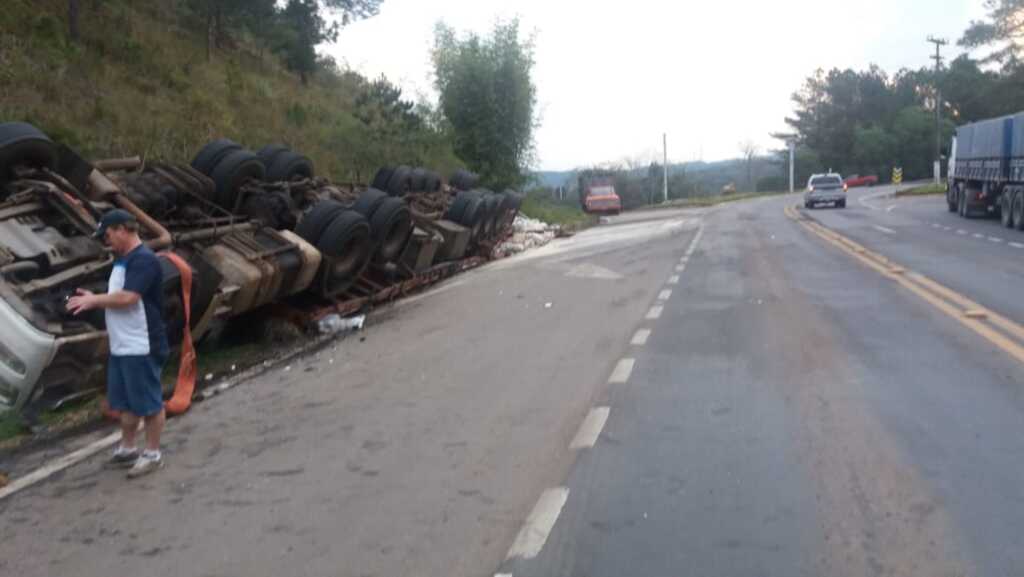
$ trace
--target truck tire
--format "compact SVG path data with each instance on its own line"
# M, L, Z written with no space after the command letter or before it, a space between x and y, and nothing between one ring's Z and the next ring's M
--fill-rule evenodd
M352 207L353 210L361 214L369 220L385 200L389 198L388 194L380 190L374 188L370 188L362 192Z
M1013 200L1012 211L1013 228L1017 230L1024 230L1024 194L1018 193Z
M445 219L460 224L466 207L473 198L476 198L474 194L467 191L462 191L457 194L445 215Z
M404 195L412 190L412 169L407 166L399 166L394 171L388 182L387 191L390 195L399 197Z
M838 208L842 209L846 207L846 201L844 200L840 201L837 201L836 206Z
M948 190L946 196L947 207L949 212L953 213L957 212L958 205L957 204L957 196L959 188L958 184L954 183Z
M316 247L326 256L317 277L316 285L319 292L324 296L338 295L348 289L362 272L372 256L372 247L369 224L363 216L351 210L343 210L337 214L323 232L320 239L316 243Z
M311 244L316 245L324 231L337 215L346 209L343 204L333 200L323 200L313 205L302 217L295 229L296 234Z
M378 248L375 255L376 260L383 263L392 262L401 257L411 237L413 230L413 225L410 211L404 201L393 197L388 197L383 201L370 220L371 236Z
M311 159L290 150L280 152L274 156L273 164L267 165L266 181L270 182L284 182L312 178L314 174L314 168Z
M463 169L459 169L454 172L449 180L449 184L458 190L469 190L475 187L479 180L478 175Z
M383 191L387 189L389 181L394 172L394 167L382 167L377 172L372 181L371 187Z
M241 145L229 139L218 139L207 144L197 153L190 165L204 175L211 177L214 170L220 161L231 152L244 149Z
M410 172L411 187L411 191L416 192L422 192L426 191L427 169L420 167L416 167Z
M1012 208L1014 200L1017 195L1017 191L1013 189L1005 189L1002 194L1000 200L1000 221L1002 226L1008 228L1013 228Z
M288 147L282 144L270 144L263 147L255 153L263 161L265 166L270 167L278 154L290 150Z
M958 195L958 215L962 218L967 218L966 195L967 190L961 190Z
M21 165L54 169L57 162L57 147L45 134L35 127L29 124L21 122L0 123L0 187L13 177L13 167Z
M504 200L502 195L496 193L489 196L485 197L486 211L486 220L483 225L483 232L484 238L489 239L493 238L498 231L501 214L501 210Z
M266 168L255 153L245 149L232 151L222 158L213 170L212 178L216 187L215 199L217 204L226 210L230 211L234 210L239 188L248 180L261 180L265 177Z
M424 181L424 192L431 193L440 191L442 186L441 176L436 172L432 171L428 171Z
M482 231L483 218L485 208L483 199L477 197L470 198L465 208L461 218L460 224L471 229L471 239L475 241L479 239Z

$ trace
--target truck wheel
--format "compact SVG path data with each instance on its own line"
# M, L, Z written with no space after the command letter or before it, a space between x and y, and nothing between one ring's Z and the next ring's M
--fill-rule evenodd
M412 169L407 166L398 166L395 170L388 182L386 190L392 196L396 196L400 197L413 190L412 183Z
M382 191L386 190L390 179L394 172L394 167L382 167L377 172L372 181L371 187Z
M192 162L191 166L203 174L212 177L212 173L220 161L228 155L229 153L244 149L241 145L229 139L218 139L207 144L197 153Z
M422 192L426 191L426 183L428 172L425 168L417 167L412 170L410 174L411 180L411 191L416 192Z
M457 194L445 215L445 219L449 220L458 224L461 224L463 214L471 199L476 198L476 196L468 191L462 191Z
M374 188L370 188L362 192L352 207L353 210L363 215L365 218L370 219L381 204L389 197L385 192Z
M1014 199L1012 207L1012 213L1013 227L1017 230L1024 230L1024 194L1018 193Z
M216 186L216 194L217 204L226 210L230 211L234 210L239 188L248 180L263 180L266 169L255 153L248 150L235 150L223 157L213 170L211 177Z
M13 167L21 165L39 167L44 167L52 169L56 166L57 156L56 146L47 136L34 126L21 122L0 123L0 186L13 177Z
M955 184L948 188L946 196L947 206L949 212L953 213L957 212L957 192L959 188L959 184Z
M961 190L958 196L958 215L963 218L967 218L966 197L967 190Z
M278 154L290 150L288 147L282 144L271 144L263 147L255 153L263 161L265 166L270 167Z
M1014 190L1004 190L1004 191L1000 199L1000 221L1003 227L1012 228L1013 225L1012 210L1013 203L1016 195Z
M469 190L476 186L479 179L477 175L467 170L459 169L453 173L448 183L453 187L459 190Z
M413 231L413 226L410 212L404 201L397 198L389 197L383 201L370 220L371 236L378 247L375 257L379 262L391 262L397 260L405 249Z
M471 198L466 206L461 219L461 224L466 227L472 229L471 236L471 240L476 240L481 236L485 208L483 199L479 198Z
M428 171L424 183L424 192L433 193L441 190L442 183L440 175L433 171Z
M295 229L296 234L308 242L315 245L318 243L323 232L336 216L344 210L344 205L336 201L330 200L323 200L313 205L304 215L297 225Z
M312 178L314 174L314 168L311 160L304 156L289 150L278 153L273 159L273 163L267 166L267 171L266 180L269 182L284 182Z
M363 216L353 211L344 210L337 214L316 243L316 247L327 257L318 272L317 285L319 292L324 296L332 296L347 290L363 270L371 257L372 246L370 238L370 226Z
M839 200L836 204L837 207L842 209L846 207L846 201L844 200L840 201Z

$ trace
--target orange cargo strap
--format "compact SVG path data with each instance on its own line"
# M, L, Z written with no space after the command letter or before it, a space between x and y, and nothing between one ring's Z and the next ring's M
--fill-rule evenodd
M178 376L172 396L165 404L166 411L170 414L180 414L185 412L190 406L195 387L197 368L197 356L193 345L190 328L190 299L192 283L192 269L179 255L167 251L159 253L168 259L179 270L181 277L182 300L185 318Z

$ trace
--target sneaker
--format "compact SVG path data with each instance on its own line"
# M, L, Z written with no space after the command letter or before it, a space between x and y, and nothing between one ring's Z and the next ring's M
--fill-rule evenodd
M130 478L137 478L148 474L162 467L162 457L159 455L153 456L148 454L148 452L143 452L136 460L126 475Z
M139 450L134 448L129 449L122 446L118 446L110 457L107 462L110 466L123 468L132 466L135 463L139 456Z

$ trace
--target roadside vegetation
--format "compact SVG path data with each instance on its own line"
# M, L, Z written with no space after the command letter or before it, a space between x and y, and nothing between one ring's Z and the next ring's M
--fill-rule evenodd
M946 186L943 184L936 184L932 183L930 184L924 185L896 191L895 196L900 197L908 196L943 195L946 193Z
M546 223L559 226L565 231L578 231L597 223L597 217L583 212L575 199L571 202L553 200L546 191L535 189L527 194L520 208L520 212L527 217L540 220Z

